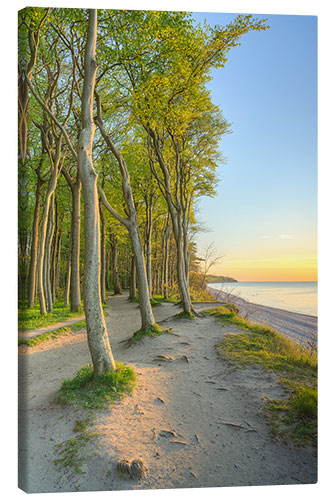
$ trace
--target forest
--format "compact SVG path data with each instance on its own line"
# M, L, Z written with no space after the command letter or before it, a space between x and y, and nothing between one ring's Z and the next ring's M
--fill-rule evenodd
M182 12L25 8L18 13L18 82L19 128L18 191L19 203L18 258L19 311L37 311L42 317L52 314L57 303L73 314L83 310L85 315L89 348L95 375L116 370L103 311L107 293L119 294L128 289L129 300L139 302L142 333L158 330L152 306L154 301L173 299L178 301L185 316L197 315L192 303L197 297L206 298L206 277L211 265L197 254L195 235L200 229L197 210L200 197L215 196L219 177L218 170L223 160L220 148L223 137L232 131L220 108L213 103L207 86L213 69L222 69L227 61L228 54L248 32L267 30L266 22L247 15L238 15L229 25L213 27L195 22L191 14Z

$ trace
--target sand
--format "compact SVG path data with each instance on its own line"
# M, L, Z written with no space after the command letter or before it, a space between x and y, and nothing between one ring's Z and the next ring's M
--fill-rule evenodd
M318 317L309 315L302 314L249 302L242 298L232 295L228 299L239 307L242 316L251 322L269 326L280 333L288 337L292 340L306 345L310 342L317 342ZM226 293L208 287L209 291L220 300L226 298Z
M175 332L155 338L146 338L129 348L125 341L141 326L138 305L128 302L126 295L109 299L107 323L112 349L116 359L133 367L137 375L137 384L133 394L97 413L90 429L98 433L97 440L83 449L85 458L90 455L82 464L83 474L71 474L70 468L57 472L54 463L56 445L76 436L73 430L76 420L86 418L86 411L55 405L54 399L63 379L72 377L79 368L90 361L85 331L64 335L31 348L20 347L19 364L20 379L19 412L20 433L19 442L20 487L31 493L48 492L210 487L215 486L298 484L317 482L317 460L313 448L299 448L273 440L263 414L263 396L282 399L285 395L274 376L254 367L243 369L232 368L218 356L214 346L219 343L226 333L238 333L237 327L221 327L213 317L199 317L192 321L174 319L179 308L171 304L163 304L153 309L157 322ZM126 476L120 477L116 469L117 460L143 459L148 471L142 480L134 480Z

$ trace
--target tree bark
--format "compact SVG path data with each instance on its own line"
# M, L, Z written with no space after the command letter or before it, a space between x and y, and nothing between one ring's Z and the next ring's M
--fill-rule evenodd
M81 216L80 211L81 185L81 181L77 178L75 183L73 184L72 195L72 223L73 227L72 231L71 268L70 294L71 310L73 312L78 312L81 308L81 300L80 277L80 226Z
M51 281L52 264L51 259L51 248L53 239L54 227L54 192L51 198L50 205L48 220L47 231L45 245L44 273L44 291L46 295L47 307L47 311L53 313L53 301Z
M152 245L151 241L152 237L152 197L145 197L146 207L146 259L147 279L149 295L151 298L152 294L152 266L151 262L152 258Z
M102 135L110 150L117 160L122 178L122 188L124 200L128 211L128 218L123 217L114 210L107 201L103 190L99 189L100 194L104 205L114 217L128 229L132 247L132 250L135 255L136 263L141 321L141 330L147 331L156 324L152 310L148 288L146 269L141 241L138 226L136 210L131 187L129 174L125 160L113 143L110 137L106 132L102 118L101 109L101 102L98 94L96 92L97 110L97 121Z
M67 307L69 304L70 296L70 292L71 272L71 264L72 256L71 258L72 248L72 224L71 227L69 242L69 250L66 275L65 289L64 300L64 305Z
M119 278L118 269L118 243L117 238L115 234L111 234L112 255L112 266L113 280L113 284L114 294L121 294L122 290Z
M33 308L35 300L36 278L37 260L38 252L39 230L40 215L41 205L41 194L43 181L38 177L37 181L35 197L35 204L33 224L32 231L32 239L30 259L29 277L28 298L28 308Z
M174 236L176 242L177 258L177 274L179 290L183 311L188 314L195 313L191 301L188 283L186 277L186 273L184 257L184 238L182 220L182 211L177 184L179 184L178 174L174 189L174 198L172 194L170 175L169 171L165 162L154 131L149 129L149 133L151 137L155 153L163 175L163 182L158 174L151 157L151 168L160 188L162 194L167 203L171 219Z
M95 375L116 370L116 366L112 353L100 297L100 243L99 210L97 184L97 175L94 169L92 159L92 145L95 129L93 118L93 99L97 65L95 59L95 55L97 28L97 9L89 9L89 22L84 61L84 78L82 98L81 118L82 126L79 137L79 148L78 161L79 175L81 180L84 200L84 233L85 237L84 276L83 292L89 350L90 350Z
M130 279L129 298L129 299L134 300L136 297L136 273L135 256L133 255L131 259L131 264Z
M106 266L105 235L105 220L102 208L101 203L99 203L100 218L101 224L101 273L100 277L101 283L101 299L102 303L106 304L105 293L105 288L106 274L105 272Z
M58 174L57 169L54 167L51 176L49 180L44 209L41 226L39 246L38 265L37 263L38 271L38 288L40 308L40 314L45 315L47 311L45 294L44 277L44 270L45 250L46 238L48 223L49 213L51 200L56 186Z
M70 291L70 308L72 312L78 312L81 308L81 300L80 277L80 247L81 215L80 211L81 209L80 205L81 195L81 182L77 173L76 181L74 182L72 178L65 168L62 172L71 190L72 198L72 209L71 232L71 268Z
M163 294L165 299L168 299L168 274L169 252L169 233L170 235L169 219L168 219L165 231L164 238L164 250L163 271Z

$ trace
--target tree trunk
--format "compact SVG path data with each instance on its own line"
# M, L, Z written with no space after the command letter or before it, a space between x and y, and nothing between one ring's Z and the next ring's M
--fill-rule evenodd
M71 190L72 198L72 208L71 231L71 249L70 253L71 257L70 302L70 308L72 312L78 312L81 308L80 272L80 220L81 214L80 215L81 206L80 208L81 192L81 182L77 173L75 183L65 168L62 172Z
M168 275L169 253L169 233L170 235L169 219L168 219L165 231L164 242L164 250L163 271L163 291L164 299L168 299Z
M147 282L147 278L145 264L138 226L136 209L133 197L128 170L124 159L113 143L106 131L102 120L101 111L101 103L98 95L96 92L97 110L97 119L101 133L108 146L117 160L122 178L122 188L124 200L126 204L128 212L128 218L121 217L109 204L106 199L104 192L100 190L104 206L109 210L112 215L128 229L131 241L132 250L135 255L137 272L140 310L142 324L141 329L146 331L155 325L155 321L151 306Z
M40 214L41 204L41 194L43 181L38 177L37 181L35 199L34 220L33 218L32 238L29 273L28 300L28 308L33 308L35 300L36 278L37 261L38 251L39 229Z
M47 297L47 311L51 313L53 312L53 301L51 281L52 264L51 259L51 250L53 238L54 230L54 193L53 193L50 204L50 208L49 212L47 232L45 246L45 258L44 263L45 275L45 286L44 290Z
M136 262L137 280L141 318L141 330L146 331L155 325L155 321L151 306L146 274L145 263L142 248L140 237L137 225L130 225L129 231L132 247Z
M60 276L61 256L62 239L63 223L63 219L62 222L59 232L56 250L56 256L55 277L55 292L57 296L57 291L59 287L60 281Z
M81 182L78 177L72 187L72 225L71 248L71 269L70 292L70 296L71 312L78 312L81 308L80 272L80 224L81 216L80 212Z
M131 263L130 282L129 295L129 299L134 300L136 297L136 273L135 256L133 255L131 259Z
M66 277L65 288L64 301L64 305L67 307L69 303L70 296L70 292L71 272L71 263L72 259L71 255L72 251L72 226L71 224L71 229L69 241L69 250L67 266Z
M119 279L118 268L118 244L117 237L113 234L111 235L112 243L112 264L113 280L113 284L114 294L121 294L122 291L121 286Z
M45 246L46 242L46 235L47 231L49 214L51 199L53 195L56 185L57 181L57 171L54 167L48 185L48 189L45 202L44 209L41 226L39 246L38 265L37 263L38 271L38 288L40 308L40 314L45 315L47 311L45 294L44 277Z
M146 259L147 279L149 295L151 298L152 294L152 267L151 263L152 253L152 245L151 241L152 237L152 201L151 196L149 200L146 196L146 228L147 226L146 233Z
M105 244L105 220L103 212L101 203L99 203L99 207L101 224L101 273L100 277L101 283L101 299L102 303L106 304L105 295L105 263L106 259Z
M50 282L51 286L52 298L53 304L56 299L56 261L58 241L59 231L59 217L57 203L55 199L54 200L53 205L55 208L54 223L54 227L53 236L50 243Z
M93 118L93 99L97 65L95 59L95 54L97 27L97 9L89 9L89 22L84 61L84 78L82 98L81 119L82 127L79 137L79 152L78 159L79 175L81 180L84 200L84 232L85 240L84 271L84 281L83 290L88 342L95 374L96 375L116 370L116 365L112 353L100 297L100 245L99 212L97 185L97 175L92 164L92 145L95 129Z

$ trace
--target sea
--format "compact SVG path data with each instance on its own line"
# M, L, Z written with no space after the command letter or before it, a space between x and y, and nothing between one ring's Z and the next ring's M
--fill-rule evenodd
M240 297L252 303L263 305L309 315L317 316L317 300L317 282L238 282L234 283L209 283L209 287Z

